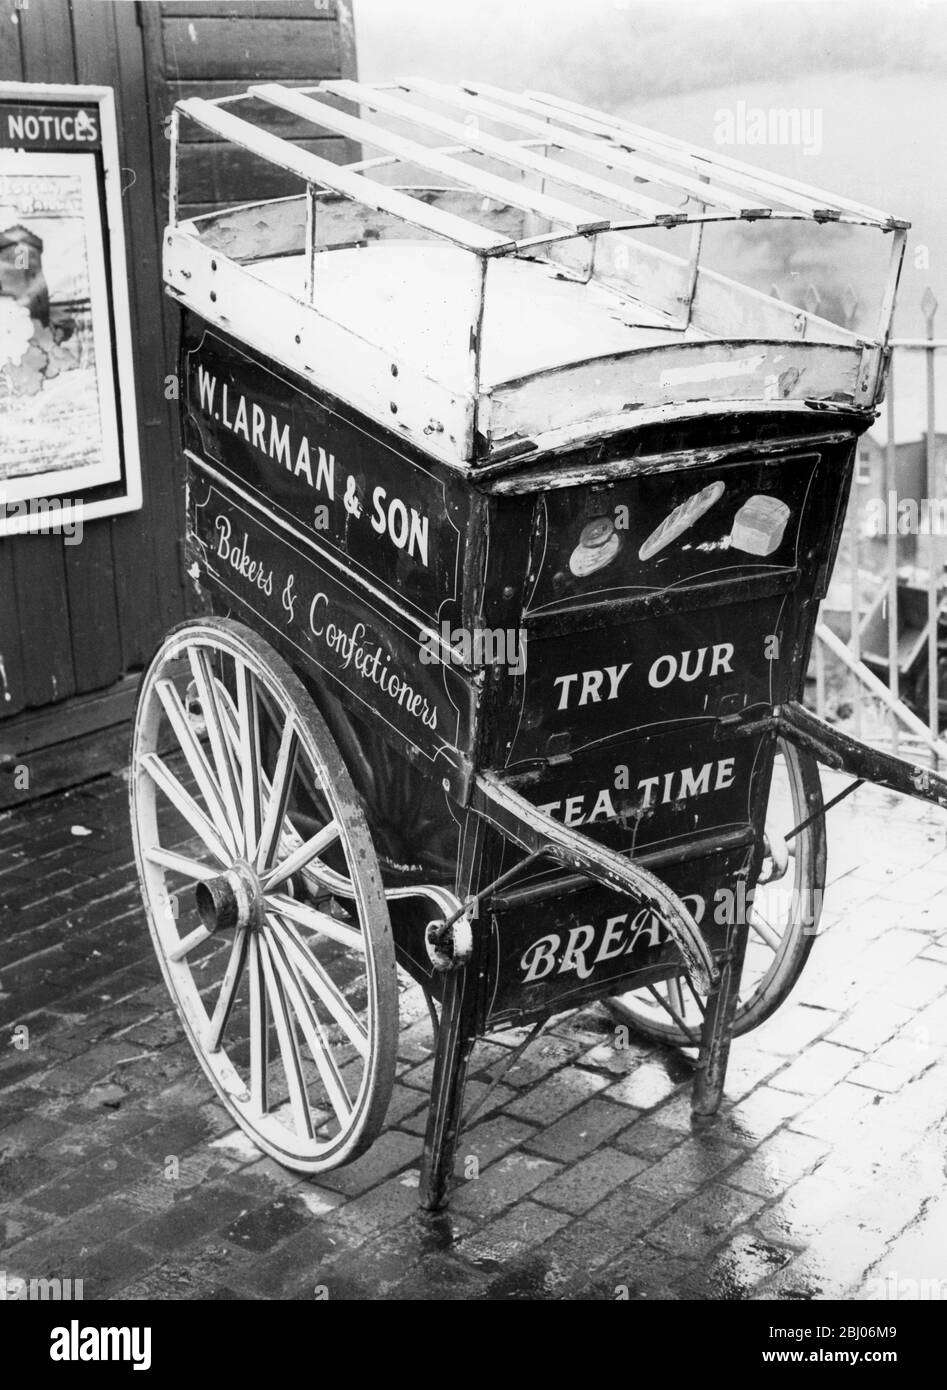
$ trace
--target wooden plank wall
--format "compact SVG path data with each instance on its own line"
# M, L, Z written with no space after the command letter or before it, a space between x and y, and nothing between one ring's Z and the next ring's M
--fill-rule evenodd
M160 280L160 236L166 217L168 173L167 116L179 95L221 95L257 80L277 79L303 83L356 72L350 0L241 3L128 3L124 0L35 0L22 9L12 0L0 0L0 80L102 84L114 87L118 122L144 499L141 512L87 522L81 545L69 547L57 536L0 537L0 745L5 719L108 687L144 664L164 632L187 613L182 573L183 481L173 401L166 400L165 379L175 368L175 323ZM207 142L195 141L188 159L209 196L240 202L259 194L241 182L244 171L232 161L209 175ZM343 142L316 141L329 157L344 158Z
M144 6L143 17L158 88L158 105L169 112L175 100L197 95L213 99L244 90L254 80L272 80L298 86L334 77L355 76L355 45L350 1L339 5L338 0L261 0L241 5L199 3L195 0L177 0ZM179 171L180 217L196 216L222 205L233 205L262 197L280 197L304 191L297 178L239 149L217 141L193 122L184 120L180 128L182 147ZM265 103L253 103L252 119L263 127L337 163L357 156L347 142L326 132L316 133L310 124ZM167 197L167 159L159 163L162 196Z

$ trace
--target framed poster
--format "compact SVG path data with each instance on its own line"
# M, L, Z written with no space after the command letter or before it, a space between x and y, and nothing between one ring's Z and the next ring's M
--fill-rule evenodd
M55 525L136 510L141 506L140 467L114 101L111 88L0 83L0 535L53 529Z

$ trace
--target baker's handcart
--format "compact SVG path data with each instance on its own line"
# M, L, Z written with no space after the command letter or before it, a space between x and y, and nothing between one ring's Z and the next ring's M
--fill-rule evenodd
M301 90L265 83L236 98L181 100L173 116L171 214L163 248L167 292L181 304L181 429L188 466L189 572L201 615L170 632L142 678L132 755L131 816L145 906L164 975L200 1062L232 1117L264 1151L297 1171L320 1172L361 1155L383 1126L397 1063L399 966L427 997L437 1036L420 1201L444 1203L460 1124L465 1076L475 1039L602 999L644 1033L696 1049L695 1112L712 1114L721 1100L730 1037L765 1020L793 986L816 934L825 870L825 829L817 761L947 806L947 781L843 737L799 705L817 611L833 565L851 480L854 446L880 400L905 222L553 97L414 80L377 88L340 80ZM857 332L735 277L756 243L789 231L815 236L872 236L886 254L875 328ZM290 181L290 192L251 204L195 209L208 195L182 188L198 138ZM709 268L709 239L723 228L731 239L729 271ZM318 152L339 138L350 143L345 167Z

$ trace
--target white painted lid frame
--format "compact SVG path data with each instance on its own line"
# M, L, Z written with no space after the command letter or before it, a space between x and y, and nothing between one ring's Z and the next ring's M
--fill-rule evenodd
M342 79L300 89L269 82L214 102L192 97L175 106L165 272L169 292L207 318L452 464L481 466L534 448L558 447L656 417L746 409L836 407L872 410L879 399L907 223L888 214L541 92L516 95L478 82L451 87L417 78L378 87ZM877 330L866 337L701 266L702 230L706 223L765 220L861 225L892 237ZM306 193L178 222L179 124L182 117L298 178ZM382 153L340 166L226 109L249 98ZM387 221L385 238L319 245L316 225L339 223L352 204ZM693 227L686 259L627 235L637 229L689 225ZM436 175L437 186L397 187L378 178L411 167ZM471 155L502 168L495 173L468 162Z

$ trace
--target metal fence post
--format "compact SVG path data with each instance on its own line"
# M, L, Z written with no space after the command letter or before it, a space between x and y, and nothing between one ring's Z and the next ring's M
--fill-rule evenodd
M849 503L850 567L850 631L849 644L855 661L861 663L861 600L860 583L861 495L858 477L858 458L856 453L854 475ZM858 738L862 738L863 713L862 706L863 688L856 672L851 671L855 733ZM856 316L859 302L854 289L850 284L842 294L842 307L845 318L845 326L854 333Z
M940 576L939 513L936 503L939 492L936 462L935 357L934 334L934 320L939 302L929 286L920 300L926 323L926 335L931 345L925 348L927 421L926 449L927 511L929 526L927 617L928 621L928 721L932 737L936 740L939 734L938 633L939 583ZM932 753L933 765L937 767L937 755Z
M887 383L886 408L887 437L885 455L885 514L887 521L887 567L888 593L887 612L888 636L889 691L896 701L899 697L897 554L897 479L894 414L894 378L893 360ZM897 753L899 748L899 730L896 716L891 716L892 751ZM892 501L894 501L894 518L891 514Z

